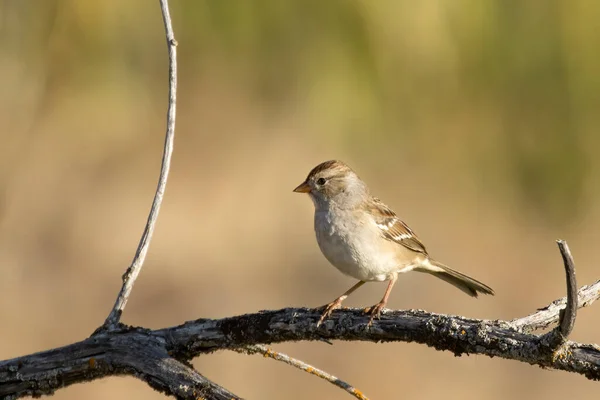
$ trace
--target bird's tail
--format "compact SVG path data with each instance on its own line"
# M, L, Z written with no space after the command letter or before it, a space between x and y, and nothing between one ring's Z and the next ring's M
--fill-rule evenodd
M415 268L414 270L420 272L428 273L449 283L461 290L472 297L477 297L479 293L494 295L493 289L486 285L466 275L452 269L443 264L431 259L427 259L424 263Z

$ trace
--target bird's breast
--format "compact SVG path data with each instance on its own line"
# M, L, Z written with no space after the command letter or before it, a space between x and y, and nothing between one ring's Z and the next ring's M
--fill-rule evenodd
M352 217L352 215L340 216L330 212L316 212L315 217L315 232L320 249L328 261L343 273L358 279L368 281L381 281L386 280L391 272L397 269L397 264L394 254L389 247L385 249L381 246L389 246L390 242L382 240L374 224L369 219Z

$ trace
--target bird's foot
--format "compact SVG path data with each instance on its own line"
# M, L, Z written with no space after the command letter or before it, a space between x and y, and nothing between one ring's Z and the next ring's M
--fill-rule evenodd
M381 312L384 308L386 304L387 303L382 301L370 307L365 308L364 311L365 314L370 314L371 316L369 322L367 326L371 326L375 318L379 319L381 315Z
M325 310L317 323L317 327L319 327L323 321L331 315L333 311L340 308L343 300L342 298L338 298L325 306Z

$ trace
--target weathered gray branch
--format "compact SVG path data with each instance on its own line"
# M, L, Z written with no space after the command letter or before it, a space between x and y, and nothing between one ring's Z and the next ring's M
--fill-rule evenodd
M239 398L223 388L213 383L185 363L170 357L166 350L164 338L157 335L129 334L123 335L114 330L68 346L0 363L0 399L14 399L26 396L50 395L59 389L75 383L90 381L102 377L120 375L133 375L143 380L155 389L182 399L196 399L201 398L222 400Z
M308 309L284 309L217 320L197 320L178 327L156 331L157 335L167 335L171 337L170 350L175 357L189 359L203 353L221 349L255 344L307 340L340 340L382 342L398 341L422 343L440 350L448 350L457 355L466 354L479 354L516 360L539 366L583 374L591 379L600 379L600 349L595 345L587 345L568 341L564 345L565 357L555 358L555 346L542 335L526 334L513 329L507 321L470 319L458 316L434 314L419 310L399 311L388 311L367 330L369 319L361 310L338 310L320 327L316 329L316 323L321 315L320 310Z
M561 342L565 340L574 328L577 311L578 308L587 306L591 304L599 297L600 287L600 280L591 285L583 286L578 292L577 289L574 261L567 243L563 240L558 240L557 243L562 257L566 275L567 292L567 296L561 299L556 300L549 305L528 316L510 321L510 326L515 329L521 332L531 332L538 329L542 329L547 327L554 322L559 321L559 326L554 330L561 335Z
M534 313L528 316L508 321L511 327L521 332L532 332L540 329L544 329L557 322L559 319L560 310L565 308L567 301L567 296L554 301L548 305L539 309ZM578 308L588 307L599 298L600 288L600 279L592 284L581 287L578 292Z
M546 321L559 320L559 306L547 306L540 317L531 319L531 326L520 322L516 330L515 322L471 319L458 316L435 314L419 310L387 311L367 329L369 318L359 309L338 310L317 329L316 324L321 315L321 309L290 308L244 315L216 320L201 319L170 328L154 330L121 326L118 330L100 332L83 341L60 348L0 362L0 398L14 398L30 395L50 394L58 388L107 376L127 374L139 377L158 389L182 398L186 398L186 387L206 394L206 399L238 398L192 370L184 368L191 359L202 354L225 349L235 349L249 345L301 341L341 340L352 341L388 342L395 341L423 343L438 350L448 350L457 355L478 354L515 360L543 367L578 373L595 380L600 380L600 346L566 341L558 354L546 335L536 335L525 332L545 326ZM590 304L600 296L600 286L598 282L579 291L579 307ZM178 384L168 385L162 374L168 371Z
M123 283L114 305L105 322L102 329L110 330L116 328L135 282L143 265L148 250L162 202L169 173L174 141L176 110L177 72L176 48L177 44L174 35L169 11L168 0L159 0L163 18L169 55L169 98L167 116L167 126L160 173L156 191L145 227L132 262L122 277Z

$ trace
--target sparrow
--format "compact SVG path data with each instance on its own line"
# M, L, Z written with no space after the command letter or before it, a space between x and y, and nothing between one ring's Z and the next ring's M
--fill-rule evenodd
M307 193L315 205L314 228L318 245L325 258L341 272L358 280L356 284L326 306L317 327L336 309L340 308L343 301L351 294L367 282L389 282L381 301L365 310L370 316L369 325L381 315L399 274L414 271L427 273L447 282L474 298L480 293L494 295L493 289L479 281L453 269L431 258L424 244L407 224L400 220L394 211L377 198L371 195L368 187L350 167L341 161L332 160L321 163L312 169L305 180L295 188L294 192Z

